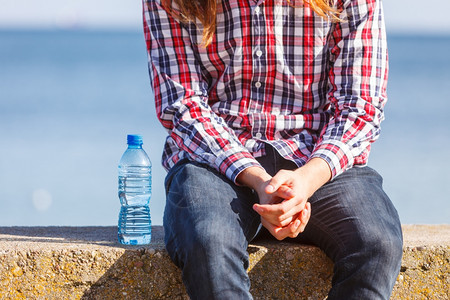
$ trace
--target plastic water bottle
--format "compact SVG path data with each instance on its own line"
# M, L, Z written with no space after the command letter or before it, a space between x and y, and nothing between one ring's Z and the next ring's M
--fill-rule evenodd
M120 159L118 170L118 194L121 204L121 208L118 223L118 239L120 243L128 245L141 245L150 243L151 239L151 219L150 215L149 202L151 195L151 162L148 156L142 147L143 141L142 136L138 135L127 135L127 141L128 147Z

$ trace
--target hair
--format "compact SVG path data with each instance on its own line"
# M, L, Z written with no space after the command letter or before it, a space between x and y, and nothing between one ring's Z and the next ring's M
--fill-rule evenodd
M196 18L200 21L203 26L203 31L202 36L203 44L206 48L212 41L216 27L216 22L217 0L161 0L163 5L169 12L173 16L181 21L186 23L191 22L195 22ZM339 10L331 6L331 0L303 0L303 4L309 6L317 14L323 18L335 22L343 21L339 17ZM179 12L172 11L172 2L175 2L179 8ZM294 7L297 5L291 4L292 0L285 0L289 5Z

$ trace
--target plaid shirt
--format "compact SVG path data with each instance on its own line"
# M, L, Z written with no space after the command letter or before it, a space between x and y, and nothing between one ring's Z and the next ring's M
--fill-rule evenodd
M312 9L298 5L292 8L283 0L223 0L218 2L217 26L213 42L206 48L202 47L202 25L190 23L182 24L166 12L159 0L144 0L144 29L149 59L149 72L155 96L156 109L159 120L168 131L163 157L163 166L168 170L182 158L210 165L234 182L241 171L251 166L260 166L254 158L264 155L266 143L272 145L285 158L301 166L316 156L328 162L334 177L354 166L367 164L371 143L378 137L386 100L387 66L387 50L382 5L380 0L335 0L335 7L342 10L341 17L345 22L332 23L316 15Z

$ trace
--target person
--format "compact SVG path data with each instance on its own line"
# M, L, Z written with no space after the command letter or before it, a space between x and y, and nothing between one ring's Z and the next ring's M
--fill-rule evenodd
M144 31L148 53L150 79L154 93L157 117L168 132L162 158L163 166L167 169L164 223L166 249L174 263L180 268L187 293L193 299L251 299L247 247L257 235L268 233L278 240L289 239L298 242L309 242L321 248L334 261L334 273L328 299L388 299L399 271L402 254L402 231L397 211L383 190L381 176L367 165L371 144L378 138L387 96L388 59L382 0L307 0L303 3L286 0L144 0Z

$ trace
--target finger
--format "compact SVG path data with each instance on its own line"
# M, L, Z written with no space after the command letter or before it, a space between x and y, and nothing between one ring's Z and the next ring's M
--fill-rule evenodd
M294 217L296 216L291 216L293 217L290 217L280 222L277 223L279 224L274 224L274 225L282 227L286 227L287 226L298 218Z
M274 229L275 237L280 240L287 238L285 237L290 237L294 238L295 237L299 234L298 229L301 225L301 221L297 219L293 222L291 222L288 226L284 227L275 227Z
M298 219L299 214L298 213L296 214L285 218L282 216L284 218L278 221L279 222L273 225L277 225L281 227L285 227L289 225L291 223L297 219Z
M289 231L283 228L272 224L265 219L263 218L261 218L261 222L262 224L271 234L273 236L278 240L280 240L280 241L284 239L288 236L289 232Z
M301 210L297 209L293 210L288 214L284 215L280 215L263 212L258 212L258 208L254 209L259 213L261 217L265 218L267 220L272 224L275 226L284 227L288 225L293 221L295 221L298 217L298 215Z
M280 170L274 177L272 177L265 189L266 193L271 194L278 190L283 184L286 184L290 182L290 180L289 171L284 170Z
M300 220L302 224L306 224L309 220L311 210L310 207L310 203L308 202L307 201L303 207L301 204L295 206L290 210L284 214L279 216L277 219L280 223L281 224L276 224L276 223L273 225L279 225L283 227L287 226L290 223L297 219L299 219ZM305 210L306 215L302 215L303 210L304 212Z
M295 194L293 189L285 185L282 185L275 191L270 195L273 197L274 197L278 198L282 200L290 199L295 197Z
M278 225L279 226L284 227L288 225L297 219L299 219L302 209L300 209L300 206L295 206L295 207L285 214L284 214L280 216L276 217L274 225Z
M298 215L294 215L294 216L287 217L286 219L281 220L277 218L273 219L269 219L265 218L273 225L277 227L285 227L287 226L298 218Z
M260 214L260 216L264 218L273 225L276 226L280 227L284 227L288 225L292 222L298 218L298 215L288 216L283 216L280 218L279 216L268 214Z
M308 202L304 209L300 214L300 218L301 224L298 229L298 234L304 232L305 229L309 221L311 214L311 208L309 203Z
M254 204L253 209L258 212L261 216L275 220L277 220L280 222L284 221L284 220L297 214L304 208L300 203L299 199L291 198L292 199L285 200L280 203L274 204Z
M277 240L281 240L285 238L286 237L282 237L278 232L277 234L277 229L281 227L279 227L275 226L266 220L267 219L261 218L261 222L264 227L269 231L272 236L274 236Z
M304 209L299 213L298 220L300 221L300 225L291 237L295 237L297 236L304 231L309 221L311 214L311 206L309 202L305 204L305 209Z
M267 220L263 218L261 218L263 224L269 231L273 236L279 240L283 240L287 237L295 238L304 231L309 220L311 213L311 207L309 201L305 206L305 207L295 220L287 225L289 226L282 227L280 226L276 226L272 224Z
M262 225L278 240L282 240L289 236L294 237L296 236L295 232L296 232L301 223L300 220L296 220L290 224L286 227L275 226L265 219L261 218Z

